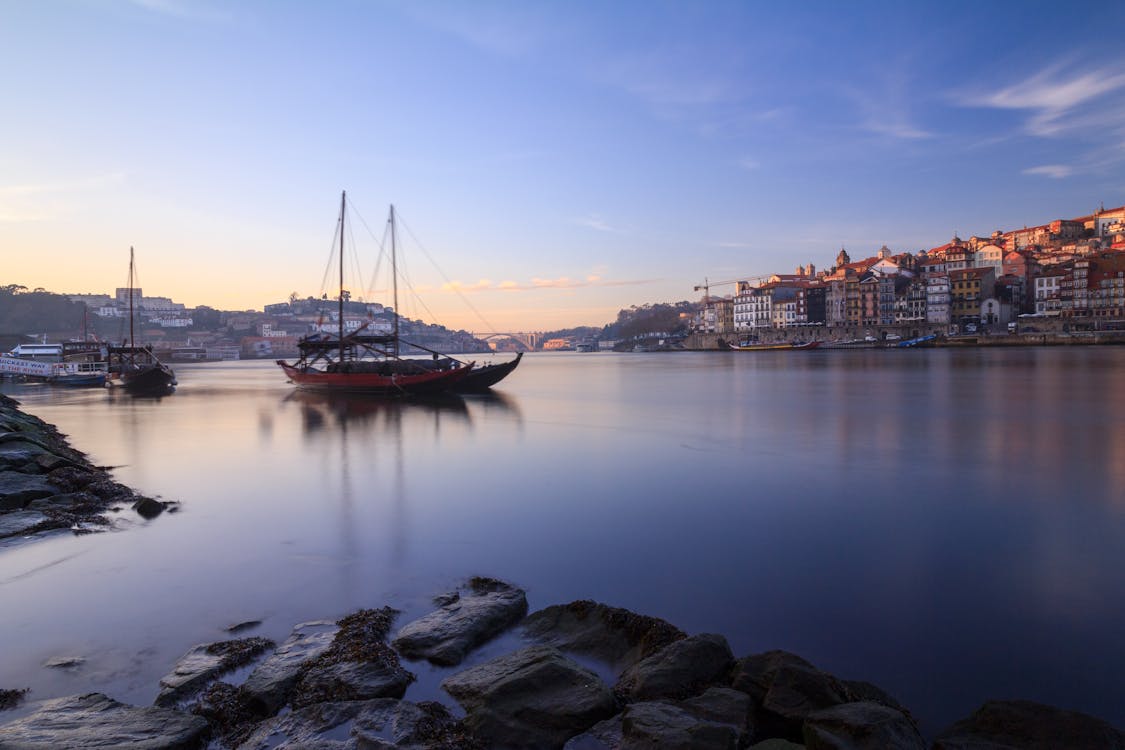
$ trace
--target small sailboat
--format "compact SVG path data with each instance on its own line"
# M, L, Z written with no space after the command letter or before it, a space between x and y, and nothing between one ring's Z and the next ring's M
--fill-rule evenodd
M390 210L391 264L394 300L393 331L388 334L364 333L366 326L345 335L344 312L344 241L347 202L345 191L342 195L339 222L339 291L338 330L336 334L315 333L304 337L298 343L299 358L292 363L277 359L278 364L290 381L300 388L323 391L364 393L388 397L407 397L437 393L450 390L474 371L474 364L448 360L438 364L438 360L430 361L406 358L400 355L397 272L394 206Z
M107 347L108 385L123 387L128 394L138 396L153 396L166 395L173 392L177 383L173 370L159 360L153 352L151 346L137 346L135 342L134 323L134 302L135 274L134 251L130 246L130 260L128 285L129 307L129 336L127 342L120 346L111 346Z

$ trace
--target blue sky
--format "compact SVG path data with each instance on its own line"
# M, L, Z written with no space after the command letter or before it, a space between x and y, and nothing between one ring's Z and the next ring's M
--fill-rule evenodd
M125 283L128 246L135 246L144 292L227 309L259 308L291 293L319 294L342 189L368 224L379 229L391 202L441 273L406 241L407 269L425 307L404 296L402 312L470 330L494 329L521 330L603 324L628 305L696 298L699 283L830 264L841 245L860 258L881 247L917 251L963 236L1033 224L1125 204L1125 57L1115 36L1125 23L1123 3L633 2L213 2L209 0L0 0L0 51L4 115L0 120L0 281L67 292L109 292ZM374 249L360 263L374 265Z

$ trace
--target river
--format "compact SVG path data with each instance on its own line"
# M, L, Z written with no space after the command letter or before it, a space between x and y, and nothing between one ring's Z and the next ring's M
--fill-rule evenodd
M1082 711L1125 725L1125 397L1125 347L1014 349L631 354L534 353L490 396L411 404L327 399L295 391L270 362L178 365L179 391L162 400L137 400L96 391L6 385L27 411L55 424L98 464L115 466L115 478L146 493L182 502L182 510L145 522L129 511L118 515L123 531L0 546L0 688L32 687L32 700L98 690L127 703L151 704L160 678L193 644L226 638L223 627L261 619L257 633L281 641L296 622L339 616L362 607L395 606L406 619L428 610L430 598L474 574L503 578L526 588L532 609L586 597L666 619L689 632L722 632L738 656L776 648L791 650L840 677L873 681L911 708L929 737L988 698L1026 698ZM441 670L408 663L421 676L406 698L436 698ZM86 659L79 668L46 669L43 662L63 655Z

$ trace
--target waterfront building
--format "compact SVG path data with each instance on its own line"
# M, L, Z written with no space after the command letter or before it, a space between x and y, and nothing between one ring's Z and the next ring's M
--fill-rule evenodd
M950 312L952 322L960 324L979 321L982 300L992 295L995 279L995 274L992 268L969 268L949 271L951 301Z
M1045 270L1035 278L1034 298L1035 302L1035 313L1043 315L1060 315L1061 309L1060 286L1066 273L1056 267L1049 270Z
M927 284L921 279L901 276L895 281L894 302L894 324L901 325L919 324L927 321Z
M976 250L974 254L973 267L979 268L988 267L993 268L995 276L1003 275L1003 264L1005 252L1003 248L994 244L987 244Z
M947 273L931 273L926 276L925 282L926 296L926 323L941 325L948 325L951 321L951 308L950 281Z

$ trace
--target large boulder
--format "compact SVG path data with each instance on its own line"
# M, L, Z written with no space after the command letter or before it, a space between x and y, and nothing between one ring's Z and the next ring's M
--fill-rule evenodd
M380 609L364 609L351 614L336 622L338 627L330 647L305 663L291 696L293 707L301 707L324 701L349 701L382 698L401 698L415 676L402 668L398 655L386 644L386 638L398 610L387 607Z
M554 605L530 614L522 624L525 635L541 643L567 651L591 656L611 666L618 673L655 653L676 640L684 639L687 635L664 620L634 613L628 610L586 600L582 600L563 605Z
M1079 712L1065 710L1025 700L986 702L970 716L957 722L940 733L933 744L933 750L1006 750L1013 748L1032 750L1053 750L1060 747L1069 750L1125 750L1125 733L1102 720Z
M615 750L619 748L672 748L743 747L749 736L747 723L751 706L750 697L744 693L727 688L710 688L699 696L683 701L656 701L631 704L624 709L623 713L598 723L582 734L574 737L564 746L564 750Z
M117 702L99 692L47 701L33 714L0 727L0 748L7 750L23 750L69 748L96 750L100 748L129 748L137 750L186 750L202 747L209 730L206 719L169 709L131 706Z
M248 738L236 747L240 750L269 750L323 748L473 748L472 739L465 736L460 725L444 706L433 702L413 703L391 699L321 703L272 718L259 724Z
M644 748L660 748L664 750L736 750L739 745L740 734L737 728L728 724L701 719L679 704L667 700L632 704L626 707L622 714L622 733L621 750L628 750Z
M0 513L0 538L18 536L39 531L52 525L51 520L47 515L39 511L31 510L20 510L7 513Z
M305 663L319 656L329 648L339 627L336 623L329 621L316 621L297 625L287 640L254 669L243 685L242 690L250 704L262 715L273 715L287 702L291 690L301 674Z
M806 747L810 750L882 750L889 747L898 750L926 750L926 744L912 720L900 711L878 703L864 701L842 704L810 714L805 721L803 733Z
M738 661L733 674L732 687L750 695L758 708L754 723L759 737L779 737L799 742L803 740L802 730L805 719L814 712L853 701L845 684L833 676L818 669L797 655L783 651L771 651L746 657Z
M621 676L615 688L617 693L633 701L648 700L656 698L683 698L698 694L707 687L720 681L725 681L734 660L729 646L724 636L712 634L702 634L675 641L626 670Z
M569 739L612 715L615 707L613 694L594 672L572 661L554 647L532 646L471 668L445 679L441 685L467 712L465 723L487 746L495 748L559 748Z
M28 474L16 471L0 471L0 511L21 510L33 500L57 494L61 491L45 477L37 474Z
M160 680L161 691L154 702L156 706L170 707L197 692L210 682L227 672L248 663L262 653L276 645L266 638L255 637L196 645L177 661L172 671Z
M473 578L469 584L469 592L452 598L437 610L404 626L393 640L393 646L407 659L426 659L437 665L450 666L459 664L470 650L492 638L522 618L528 609L524 591L501 581L485 578Z

